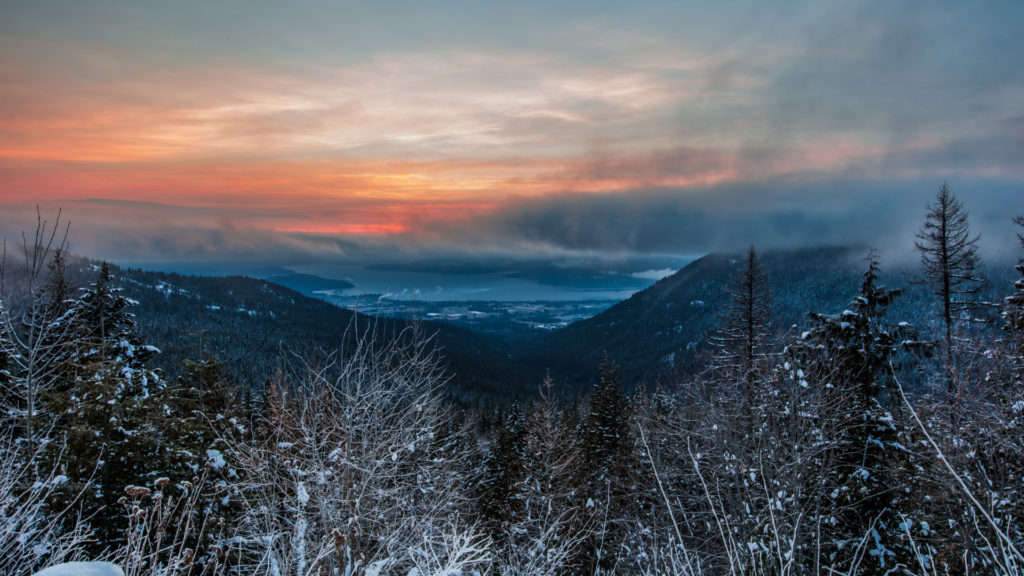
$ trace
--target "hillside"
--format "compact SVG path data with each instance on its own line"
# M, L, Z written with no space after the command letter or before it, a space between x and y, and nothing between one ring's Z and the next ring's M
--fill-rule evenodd
M141 304L134 310L143 336L163 351L155 362L170 375L175 375L183 360L216 356L242 382L258 387L277 371L306 359L339 349L354 326L364 329L375 324L379 334L388 339L414 324L440 348L451 376L450 392L463 401L503 402L532 396L547 371L568 395L588 388L596 379L597 367L605 355L621 367L628 387L652 385L699 371L707 353L706 338L718 328L719 316L727 302L724 290L743 263L739 255L709 254L597 315L551 332L533 331L529 335L487 334L443 322L377 318L344 309L268 281L239 276L212 277L116 268L114 272L129 296ZM773 294L774 327L779 335L805 324L808 311L835 312L846 306L860 285L867 250L859 247L828 247L766 252L760 256ZM928 289L915 283L916 266L887 267L883 261L883 282L907 290L891 309L891 317L911 321L928 332L934 317ZM996 301L1007 291L1012 270L1009 264L987 266L991 283L983 299ZM91 282L90 264L81 273L80 283Z
M159 366L173 375L183 360L214 356L221 360L240 381L258 386L278 370L298 361L339 349L345 337L374 326L383 339L392 337L414 324L408 321L374 318L337 307L320 299L307 297L293 290L267 281L238 276L224 277L189 276L171 273L115 268L114 273L128 296L140 303L134 310L141 332L148 341L162 350L157 359ZM537 377L509 360L511 350L501 341L460 328L437 322L424 321L416 324L420 334L434 338L452 377L449 389L461 400L471 401L482 396L516 396L532 389Z
M350 281L330 279L308 274L292 273L290 274L270 276L266 280L272 283L289 288L307 296L315 296L319 293L331 293L336 291L341 292L354 286Z
M706 339L718 326L718 318L728 298L724 290L743 264L740 255L709 254L600 314L549 334L522 352L523 363L549 369L552 375L572 389L588 386L596 379L597 367L605 354L619 365L629 383L653 385L667 376L698 371L707 352ZM859 288L866 265L867 248L859 247L821 247L792 250L767 251L759 257L768 277L772 295L775 329L780 334L805 323L809 311L833 313L847 305ZM906 289L891 310L892 317L914 322L926 330L933 318L930 314L931 299L926 287L916 284L917 268L910 266L887 266L882 262L882 280L893 287ZM983 300L998 300L1008 289L1011 268L1009 264L988 266L991 281Z

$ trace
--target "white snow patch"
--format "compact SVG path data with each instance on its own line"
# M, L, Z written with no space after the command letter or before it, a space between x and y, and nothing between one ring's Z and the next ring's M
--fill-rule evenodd
M35 573L34 576L124 576L124 572L121 568L114 564L106 562L71 562L52 566Z
M383 560L379 560L371 564L364 569L364 576L379 576L382 570L386 567L389 562L389 559L385 559Z
M225 466L226 462L224 458L222 453L218 450L214 449L207 449L206 454L210 465L215 469L219 469Z

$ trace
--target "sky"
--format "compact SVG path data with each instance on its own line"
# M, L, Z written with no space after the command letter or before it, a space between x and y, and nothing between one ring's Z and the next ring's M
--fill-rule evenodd
M660 270L659 258L690 257L713 251L857 242L910 249L928 203L945 180L966 205L986 251L1016 248L1010 217L1024 209L1024 2L1011 1L655 1L618 2L282 1L0 0L0 229L8 238L34 225L36 205L51 222L60 208L77 252L124 263L247 262L260 265L518 261L569 263L638 261Z

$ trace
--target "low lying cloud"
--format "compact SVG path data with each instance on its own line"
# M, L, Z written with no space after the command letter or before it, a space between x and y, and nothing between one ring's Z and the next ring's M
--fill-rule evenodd
M631 273L630 276L634 278L646 280L652 280L657 281L672 274L677 271L672 268L664 268L662 269L653 269Z
M306 262L335 262L411 269L418 262L437 272L444 263L492 272L509 269L509 262L546 261L558 266L594 266L599 262L623 262L663 256L690 257L713 251L739 251L752 244L762 249L845 244L869 245L901 258L913 256L913 238L941 182L925 181L855 181L726 185L694 189L658 188L615 194L573 194L507 201L492 212L453 219L427 221L405 233L373 235L285 232L260 227L258 218L248 218L243 214L142 202L93 200L64 207L63 220L71 222L72 247L77 252L121 262L246 262L256 265L285 265ZM1018 250L1012 216L1024 212L1022 186L999 180L950 181L951 187L969 209L971 229L982 234L982 249L986 254L1013 255ZM0 212L0 229L9 240L20 238L19 231L35 225L35 210L27 207ZM628 270L636 278L657 279L668 271L648 266ZM53 222L56 206L43 206L43 216Z
M941 182L903 181L821 181L809 183L789 183L728 185L699 189L654 189L621 194L594 195L577 194L515 202L483 218L446 228L443 233L469 244L491 243L537 249L650 253L698 254L713 251L737 251L753 243L763 248L787 248L812 245L863 244L899 252L912 250L913 236L923 220L926 205L932 200ZM985 246L992 251L1012 250L1015 240L1008 210L1024 212L1021 185L987 181L955 182L949 184L971 212L971 228L982 233Z

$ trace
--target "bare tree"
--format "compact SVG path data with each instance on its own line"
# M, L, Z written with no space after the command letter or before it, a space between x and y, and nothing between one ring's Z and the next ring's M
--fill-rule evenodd
M84 544L92 538L88 525L76 517L73 507L55 509L50 501L53 494L67 482L67 478L52 471L48 474L41 474L38 469L41 457L38 452L29 452L24 444L20 445L9 436L10 428L6 427L0 435L0 574L15 576L27 576L39 568L82 558Z
M333 356L320 366L307 366L294 387L280 386L273 391L262 441L238 446L239 470L247 476L236 495L246 503L238 540L243 548L242 573L275 575L418 573L423 575L464 573L490 560L489 541L466 520L469 460L473 448L464 431L455 425L438 391L445 381L436 358L414 337L382 342L383 337L370 331L358 336L356 350Z
M8 270L5 241L0 269L0 345L9 367L3 396L9 410L20 417L21 425L31 453L36 439L35 423L40 394L53 385L60 374L64 352L71 336L71 323L62 320L47 293L48 275L55 257L59 267L68 248L68 224L61 229L60 211L52 229L37 211L37 226L32 240L22 235L23 268Z
M921 268L924 275L923 282L931 286L934 294L941 304L941 318L944 329L945 365L947 389L951 403L957 395L954 362L953 324L957 313L970 307L970 298L979 292L985 281L975 273L980 263L977 251L979 235L971 236L968 224L968 213L961 202L951 192L948 184L944 183L936 195L935 204L928 204L925 222L916 235L915 245L921 256Z

